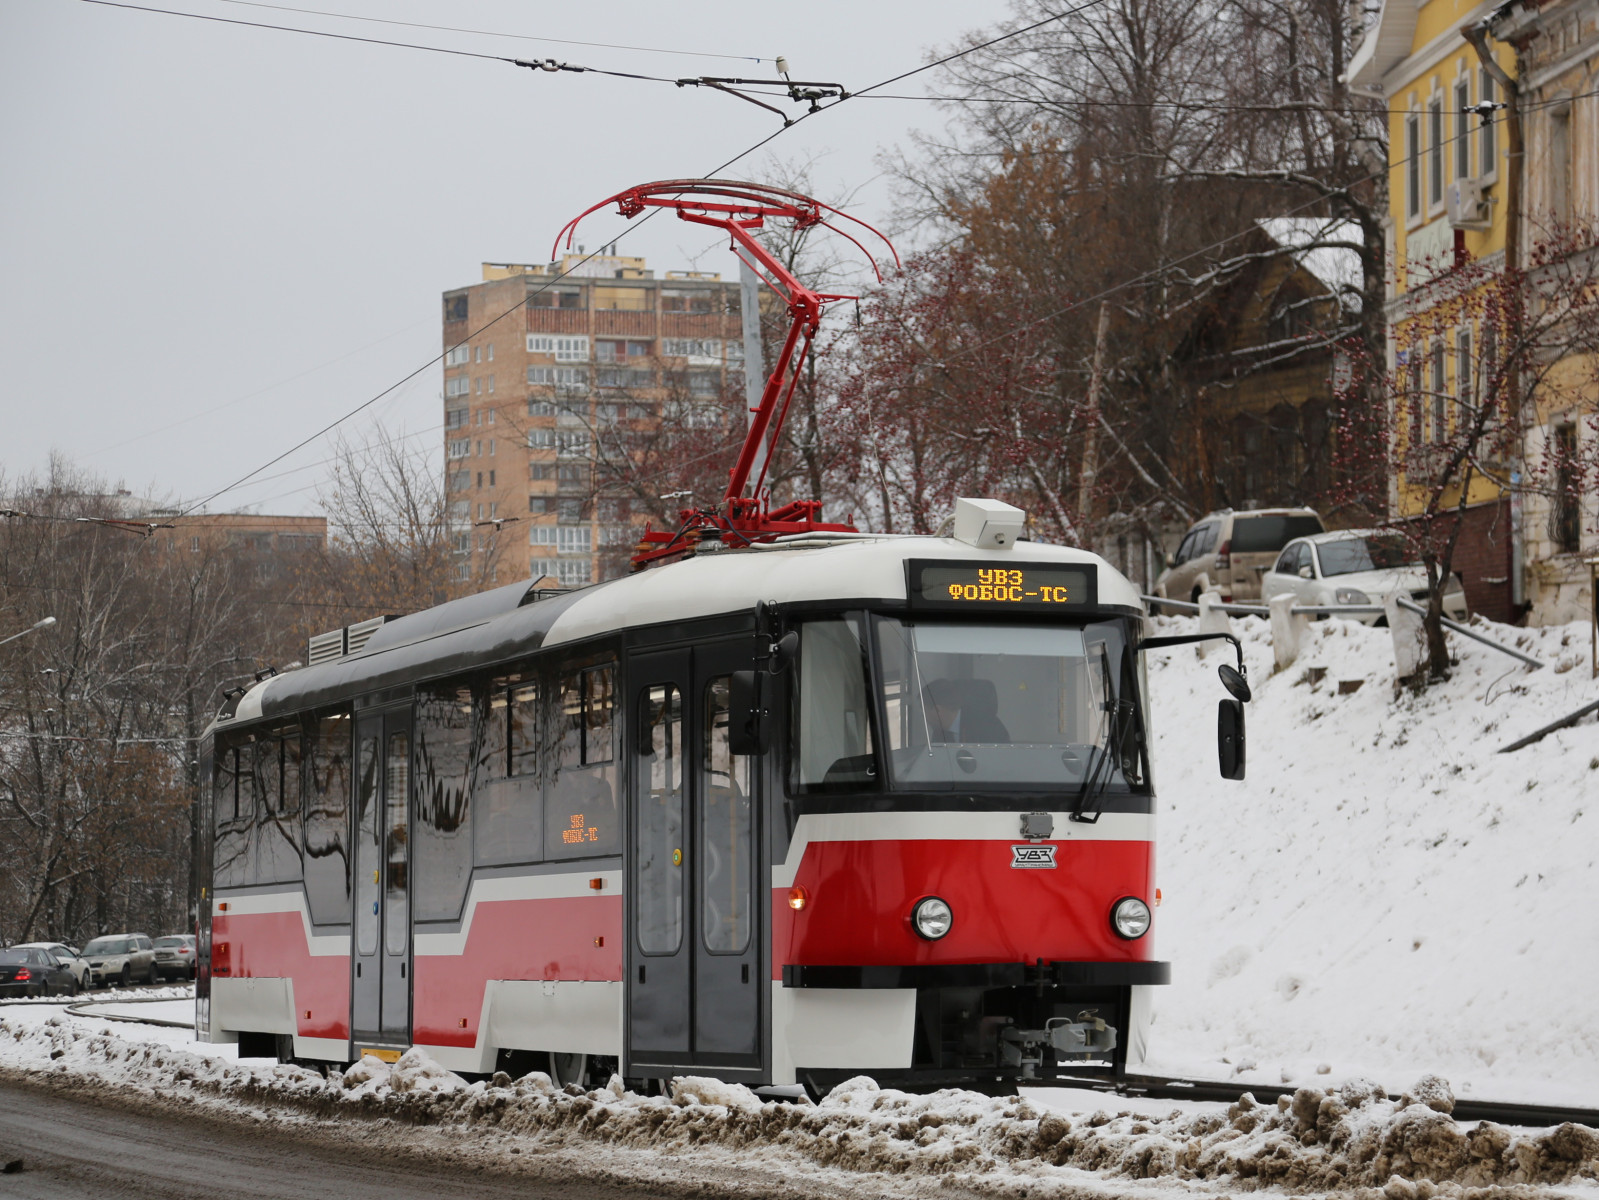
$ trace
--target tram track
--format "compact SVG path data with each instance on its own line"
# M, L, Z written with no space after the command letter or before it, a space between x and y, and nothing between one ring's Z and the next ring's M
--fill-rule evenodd
M1131 1098L1145 1097L1154 1099L1193 1100L1235 1103L1246 1094L1273 1104L1282 1096L1292 1097L1304 1084L1285 1085L1251 1084L1213 1080L1188 1079L1159 1075L1127 1075L1114 1084L1103 1079L1058 1077L1054 1082L1065 1086L1080 1087ZM1599 1108L1484 1100L1457 1097L1451 1114L1460 1122L1488 1121L1502 1124L1540 1128L1570 1123L1599 1129ZM1391 1093L1388 1098L1397 1102L1401 1096Z

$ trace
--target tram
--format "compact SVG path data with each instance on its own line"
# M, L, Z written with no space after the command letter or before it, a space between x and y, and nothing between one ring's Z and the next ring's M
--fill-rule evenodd
M900 1087L1003 1086L1135 1069L1144 1056L1151 990L1170 978L1154 951L1155 809L1143 648L1183 640L1143 638L1144 608L1132 583L1091 552L1025 541L1025 514L996 500L959 500L946 536L881 536L821 522L814 504L775 511L744 501L737 467L728 504L643 540L633 575L573 591L541 590L531 579L398 618L332 631L311 663L229 696L201 742L202 771L197 1029L202 1040L239 1043L240 1053L338 1065L417 1047L462 1074L546 1070L559 1082L596 1083L616 1073L638 1087L687 1073L816 1094L859 1072ZM1241 778L1244 681L1227 667L1219 728L1223 773ZM782 362L762 405L780 413L791 366ZM753 188L721 216L749 222Z

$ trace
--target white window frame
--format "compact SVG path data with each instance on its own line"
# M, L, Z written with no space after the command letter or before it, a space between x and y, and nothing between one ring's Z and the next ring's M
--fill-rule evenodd
M471 444L470 438L447 441L447 458L452 460L469 457Z
M545 354L555 354L555 335L529 333L526 339L526 349L528 353Z
M1465 111L1470 105L1471 78L1469 70L1462 68L1454 83L1452 93L1455 103L1455 123L1453 180L1468 180L1472 178L1471 169L1472 156L1471 147L1472 137L1470 112Z
M466 365L470 360L471 348L464 343L447 349L444 359L444 365L448 367Z
M1436 81L1426 109L1426 128L1424 136L1427 144L1426 181L1428 216L1435 215L1444 209L1448 175L1446 156L1447 142L1443 94Z
M588 362L590 355L589 340L588 336L571 336L567 337L556 337L554 354L556 362Z
M1477 131L1478 147L1478 179L1485 182L1497 180L1498 172L1499 144L1498 134L1499 126L1499 113L1491 110L1487 122L1479 124ZM1479 103L1496 103L1497 84L1486 68L1482 66L1478 73L1478 89Z
M470 395L470 380L466 375L447 379L445 386L445 393L447 398L455 398Z
M1422 139L1422 114L1413 109L1406 113L1404 121L1405 140L1404 175L1405 209L1407 228L1416 226L1422 221L1424 211L1423 196Z

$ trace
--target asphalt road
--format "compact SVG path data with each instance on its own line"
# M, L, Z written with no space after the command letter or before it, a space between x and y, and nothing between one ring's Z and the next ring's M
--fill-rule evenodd
M246 1123L236 1125L184 1117L159 1108L143 1112L95 1102L94 1098L0 1079L0 1198L35 1200L322 1200L452 1200L457 1197L530 1200L663 1200L665 1193L615 1189L584 1182L549 1183L528 1177L440 1167L374 1147L308 1141L290 1131Z

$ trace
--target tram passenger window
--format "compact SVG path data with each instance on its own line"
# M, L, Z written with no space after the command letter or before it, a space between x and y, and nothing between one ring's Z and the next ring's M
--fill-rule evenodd
M471 789L473 698L470 688L449 686L418 690L416 725L418 785L416 791L413 905L416 921L451 920L459 917L472 867Z
M383 915L385 952L392 955L403 954L408 947L410 930L409 899L410 838L407 805L411 765L409 736L402 731L389 734L385 777L386 811L381 824L385 862Z
M350 913L349 817L351 792L351 723L347 713L319 718L308 725L310 747L304 806L304 876L311 917L314 924L348 924Z
M535 862L542 858L543 832L541 781L536 772L539 732L538 685L518 682L514 678L494 680L478 697L481 731L479 735L473 788L475 813L476 861L481 865Z
M640 697L639 716L648 740L640 739L635 777L637 781L636 830L638 904L637 933L639 948L645 954L675 954L682 943L684 892L684 799L683 716L680 691L670 684L650 686Z
M259 740L252 738L250 744L240 748L239 821L245 832L244 858L246 877L243 882L253 885L274 882L269 856L272 849L265 827L275 802L280 766L278 760L279 748L275 739Z
M360 851L356 874L356 932L357 954L364 956L374 954L377 950L380 869L378 863L379 832L381 828L378 737L364 737L359 747L355 839Z
M248 844L247 827L241 830L238 814L239 751L236 744L219 738L215 753L213 777L213 798L215 825L213 864L215 887L239 886L248 883L246 852Z
M750 942L753 857L753 805L749 756L733 755L729 741L729 676L713 678L704 691L704 732L701 761L702 815L700 862L702 930L706 949L713 953L741 954Z
M274 736L259 742L263 801L258 810L258 835L256 843L256 873L258 883L298 882L301 877L299 841L300 741L297 733L285 731L284 736Z
M538 689L535 683L512 687L503 703L508 703L509 727L509 774L513 776L532 775L536 773L538 756Z
M791 767L791 786L796 792L856 790L876 784L864 651L859 624L854 620L825 620L806 623L802 631Z
M557 761L553 764L545 814L545 857L552 859L576 858L620 853L621 844L616 793L616 771L613 759L614 699L615 666L607 664L560 675L555 699L558 743Z

